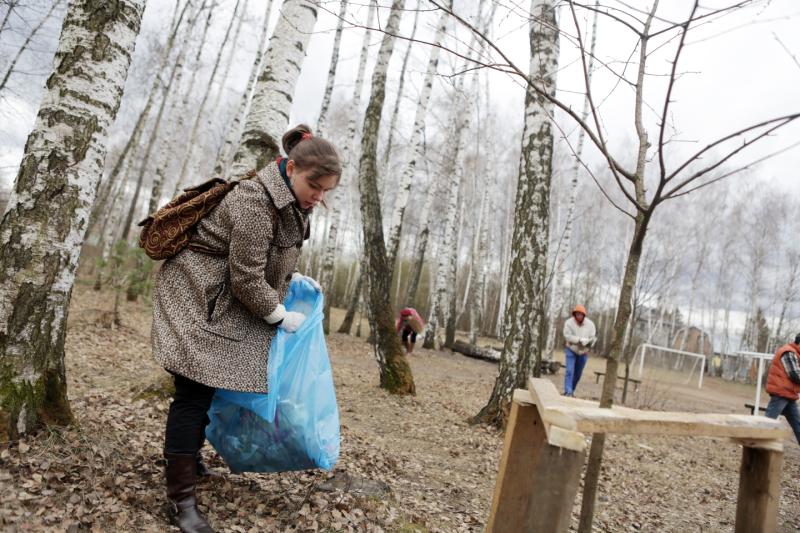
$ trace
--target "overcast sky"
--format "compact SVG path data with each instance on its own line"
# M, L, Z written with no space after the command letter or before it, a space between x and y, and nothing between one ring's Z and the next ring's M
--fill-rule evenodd
M668 132L673 140L667 153L668 162L677 162L719 136L765 119L800 110L800 3L795 0L764 0L736 13L712 20L691 32L678 69L681 76L674 90ZM323 2L320 16L296 91L291 122L315 122L325 82L338 1ZM44 78L31 78L35 87L0 102L0 174L3 187L10 186L28 133L32 126ZM631 148L635 139L631 88L617 84L607 68L598 65L593 81L593 91L599 103L605 132L620 161L632 161ZM528 28L522 14L528 2L499 0L493 32L497 43L523 71L528 69ZM560 9L560 23L563 33L558 81L559 96L579 111L583 82L575 46L570 42L577 32L568 9ZM661 39L651 44L650 49L658 48L649 59L646 98L645 119L655 133L656 112L663 106L664 81L675 46ZM598 32L597 58L618 71L633 51L636 41L632 33L611 19L601 15ZM759 165L753 172L759 179L775 183L788 192L800 192L800 147L796 147ZM521 129L523 92L519 81L505 74L490 74L492 101L496 111ZM362 32L351 27L344 33L337 87L340 95L351 90ZM778 151L800 140L800 123L784 129L752 150L738 164ZM168 17L172 2L152 1L148 5L143 31L156 30ZM672 0L660 4L659 17L676 22L688 16L692 1ZM419 74L424 69L429 49L418 44L409 69ZM417 37L430 40L436 15L423 12ZM574 143L574 124L560 113L556 119ZM365 22L367 9L353 3L349 19ZM395 77L407 42L398 42L392 64ZM456 2L456 10L469 14L476 4L473 0ZM650 1L628 0L626 10L647 9ZM584 35L590 24L588 12L579 12L579 22ZM243 67L231 82L244 85L248 73ZM407 36L411 30L412 12L405 15L402 31ZM259 20L260 2L251 2L250 10L253 21ZM443 57L440 71L454 68L454 57ZM734 3L711 0L702 3L706 9ZM462 28L448 30L466 41L468 37ZM416 84L412 78L408 86L412 104ZM379 35L372 36L372 52L377 52ZM600 161L596 154L587 154L588 161ZM417 0L408 0L408 8L414 8ZM655 28L663 27L664 21L656 21ZM633 76L633 67L628 67L628 77ZM624 7L612 0L611 5Z

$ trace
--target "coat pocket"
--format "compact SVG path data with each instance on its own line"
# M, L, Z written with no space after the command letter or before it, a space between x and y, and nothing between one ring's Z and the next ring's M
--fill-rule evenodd
M223 283L213 298L209 298L207 305L207 315L203 321L197 321L197 327L206 332L234 341L240 341L246 338L250 330L249 325L252 319L251 314L232 296L227 283Z

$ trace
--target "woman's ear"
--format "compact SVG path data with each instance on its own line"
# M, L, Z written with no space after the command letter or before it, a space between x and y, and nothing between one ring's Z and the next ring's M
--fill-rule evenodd
M295 164L294 160L290 159L288 159L286 167L286 171L287 177L291 177L293 173L295 168Z

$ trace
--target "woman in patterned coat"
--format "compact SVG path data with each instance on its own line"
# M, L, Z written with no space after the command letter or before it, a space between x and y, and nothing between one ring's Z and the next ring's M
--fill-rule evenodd
M287 312L282 304L291 280L299 275L296 266L304 240L309 237L309 213L340 180L341 166L336 149L327 141L313 136L307 126L301 124L283 136L283 147L288 156L269 164L250 179L241 181L197 227L190 246L166 261L156 276L152 333L153 352L157 361L175 377L175 395L168 412L165 436L166 480L173 521L183 531L212 531L196 508L195 487L198 476L210 474L199 460L199 452L205 440L205 427L209 422L207 412L216 388L263 393L268 392L267 369L269 347L278 327L294 332L306 317L300 313Z

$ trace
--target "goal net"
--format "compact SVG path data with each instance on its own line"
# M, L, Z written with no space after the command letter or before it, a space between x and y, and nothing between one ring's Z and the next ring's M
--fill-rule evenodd
M687 385L696 383L698 388L702 387L703 380L706 364L706 355L645 343L640 345L637 349L632 360L631 368L637 374L638 379L642 379L643 375L647 374L648 378L657 381Z

